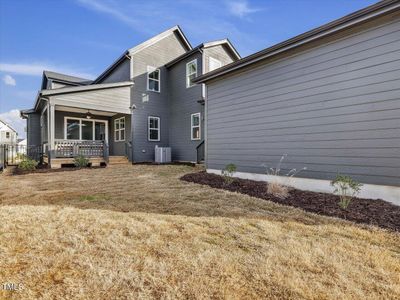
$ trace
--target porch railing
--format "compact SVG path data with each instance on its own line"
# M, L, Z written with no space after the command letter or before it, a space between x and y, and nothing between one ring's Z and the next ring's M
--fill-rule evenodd
M54 150L51 156L56 158L84 156L87 157L101 157L108 158L108 149L107 144L103 141L76 141L60 140L56 140L54 144Z

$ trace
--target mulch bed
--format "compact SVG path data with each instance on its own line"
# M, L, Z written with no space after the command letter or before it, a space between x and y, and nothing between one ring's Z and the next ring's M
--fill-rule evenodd
M52 169L47 166L49 165L39 165L35 170L29 171L23 170L17 167L13 168L10 173L12 174L10 175L23 175L35 173L52 173L70 171L76 171L82 169L94 169L105 168L104 166L96 167L76 168L78 167L65 167L57 169Z
M303 209L307 211L323 215L341 218L358 223L373 225L396 231L400 231L400 206L381 200L354 198L346 210L343 209L338 205L339 197L335 195L326 193L321 193L291 189L290 194L285 200L266 193L266 183L263 182L236 178L231 184L227 184L222 176L208 173L202 172L186 174L180 179L186 181L206 185L211 187L240 193L270 201Z

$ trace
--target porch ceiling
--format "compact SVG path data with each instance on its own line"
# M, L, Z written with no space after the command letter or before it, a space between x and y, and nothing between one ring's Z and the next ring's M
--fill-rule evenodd
M88 111L94 115L105 116L111 117L117 114L116 112L109 112L93 110L89 109L90 110L86 109L71 107L56 105L55 110L58 111L71 112L76 113L87 114L88 112Z

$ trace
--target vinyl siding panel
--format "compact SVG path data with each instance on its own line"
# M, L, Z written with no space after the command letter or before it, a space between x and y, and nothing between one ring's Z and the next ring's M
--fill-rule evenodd
M222 66L226 65L232 62L236 59L231 56L228 52L225 45L218 45L216 46L205 48L203 49L204 53L204 61L205 59L204 66L204 71L205 73L209 72L209 58L211 57L218 60L222 63Z
M195 85L189 88L186 88L186 64L192 60L197 59L198 76L201 74L202 64L202 57L201 53L197 52L196 53L176 64L170 68L168 73L170 92L170 112L169 135L169 142L172 149L172 159L178 161L197 161L197 153L196 148L204 138L204 106L197 102L202 99L202 85ZM191 114L201 112L201 136L200 140L191 140Z
M100 83L113 83L118 82L129 81L130 79L130 59L126 59L121 63L108 75L103 79L102 79Z
M132 88L132 104L136 105L136 109L133 111L132 118L133 159L135 162L154 161L154 149L156 145L161 146L169 146L169 90L167 76L167 70L164 65L187 51L175 34L171 34L154 44L132 55L133 65L134 86ZM147 66L151 66L160 69L161 77L161 92L147 91ZM148 116L160 117L160 142L148 141Z
M34 114L29 114L27 120L27 145L32 146L42 145L41 144L41 138L40 131L41 133L40 122L40 114L38 113L32 113Z
M126 87L117 87L83 92L79 92L50 96L51 103L55 104L87 109L99 110L102 111L122 113L130 113L130 86Z
M131 137L132 139L131 130L131 115L125 115L119 114L112 117L109 126L111 127L110 142L109 141L110 147L110 155L124 156L128 154L128 158L131 158L131 154L132 148L127 148L128 153L126 153L125 146L126 148L125 144L129 144L129 142L132 142ZM115 128L114 123L115 119L122 118L120 117L125 117L125 141L115 141Z
M342 32L339 40L331 38L327 41L322 41L315 47L267 64L258 64L251 69L210 83L208 87L207 112L208 116L207 149L207 168L222 169L227 163L236 163L239 172L266 173L262 163L274 168L283 153L289 154L283 165L283 170L308 168L297 176L306 178L331 179L338 173L347 174L364 183L400 186L400 23L398 19L384 24L364 25L363 29L346 36Z

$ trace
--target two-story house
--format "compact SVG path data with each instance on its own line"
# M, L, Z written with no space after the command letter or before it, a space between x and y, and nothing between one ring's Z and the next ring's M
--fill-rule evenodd
M0 145L3 144L10 144L14 145L17 144L17 140L18 134L16 130L10 125L8 124L4 121L0 120Z
M72 162L73 156L82 155L90 157L93 165L108 162L108 158L126 156L131 162L143 162L154 161L154 146L167 146L172 148L172 161L198 161L201 157L203 138L204 101L205 89L203 84L195 84L191 81L196 77L240 59L240 56L228 39L205 43L193 48L178 25L126 51L109 67L93 81L47 71L43 73L42 85L32 109L21 111L21 116L27 119L27 133L28 145L43 147L45 158L52 167L59 167L63 164Z

